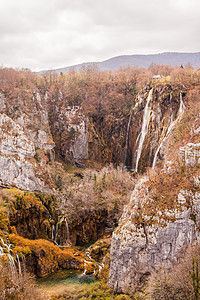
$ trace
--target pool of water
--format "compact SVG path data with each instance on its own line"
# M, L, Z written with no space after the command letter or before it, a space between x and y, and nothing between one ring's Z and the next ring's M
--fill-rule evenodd
M62 285L73 284L89 284L95 282L96 280L95 276L91 275L84 275L78 271L72 270L68 270L64 271L60 271L52 274L47 277L38 279L37 280L38 285L43 286L43 285L46 286Z
M83 275L80 271L72 270L64 270L66 271L61 271L52 274L47 277L43 278L37 279L37 284L40 290L47 296L51 296L57 294L61 294L68 291L72 292L76 290L77 290L85 285L89 285L97 280L94 275Z

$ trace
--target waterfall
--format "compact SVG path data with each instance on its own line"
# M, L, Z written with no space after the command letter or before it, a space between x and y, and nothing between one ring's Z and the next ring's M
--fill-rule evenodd
M52 239L56 245L62 245L71 246L70 241L70 234L68 222L66 217L62 216L58 223L57 222L56 226L52 225Z
M125 150L124 161L124 165L126 165L127 155L128 149L129 135L130 127L132 116L132 112L131 112L129 117L128 126L127 124L126 139Z
M87 275L87 268L88 264L92 264L93 263L92 258L90 255L90 250L91 252L90 248L87 248L85 252L85 254L86 258L89 258L87 259L84 259L84 270L81 276Z
M140 135L139 141L139 145L136 151L136 160L135 169L136 173L138 169L138 166L142 150L144 140L146 135L148 131L148 127L150 118L150 112L151 110L149 106L150 101L152 97L153 88L149 91L149 93L146 105L144 111L142 127L141 131L139 135Z
M11 252L11 244L6 244L2 238L1 237L1 242L2 246L0 246L0 257L4 255L5 255L8 257L10 270L11 274L11 277L14 283L15 281L19 282L19 281L22 277L22 270L20 260L18 255L17 253L16 259L16 261Z
M141 104L143 99L142 99L141 95L138 95L138 100L134 107L130 110L129 120L128 123L126 133L125 149L124 160L124 165L126 165L127 158L128 148L129 139L130 127L132 117L133 113L135 110L139 105L140 104ZM136 143L136 145L138 140L140 136L141 135L138 135Z
M7 255L8 259L9 257L9 262L12 278L13 279L15 279L17 274L17 269L15 263L15 261L13 257L9 252Z
M89 247L85 250L87 251L85 253L86 257L89 257L87 258L92 259L91 255L90 254L91 251Z
M88 261L84 260L84 270L82 274L82 276L86 275L87 269L87 262Z
M182 96L182 92L180 92L180 105L178 113L178 119L180 119L181 118L185 108L185 106L183 102Z
M169 134L170 133L172 129L175 125L181 118L185 108L185 106L182 99L182 92L180 92L180 104L177 116L177 117L173 122L173 114L171 114L171 121L165 136L158 147L155 154L152 166L152 169L156 168L155 167L158 154L163 144L166 140L168 138Z
M155 168L157 157L160 150L163 144L167 138L172 128L173 128L176 121L177 120L173 121L172 121L169 126L167 132L165 136L158 147L155 154L152 166L153 170Z

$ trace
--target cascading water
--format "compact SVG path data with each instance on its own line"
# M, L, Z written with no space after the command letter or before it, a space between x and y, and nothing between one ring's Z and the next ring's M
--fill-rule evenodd
M52 239L56 245L63 245L70 246L70 237L69 226L67 220L67 218L63 216L60 220L56 225L56 228L53 224L52 227ZM63 230L64 226L66 228ZM64 224L65 226L62 225ZM66 232L66 236L65 234Z
M87 248L85 252L85 256L89 259L84 259L84 270L82 274L82 276L87 274L87 265L92 263L94 261L90 261L92 260L92 258L90 254L90 250L91 252L90 248Z
M168 138L169 134L175 125L182 117L183 111L184 113L185 106L182 99L182 92L180 92L180 104L177 116L177 117L173 122L173 114L171 114L171 121L165 136L158 147L155 154L152 166L152 169L154 169L156 164L158 154L162 146L166 140Z
M130 128L132 117L133 114L135 110L139 105L140 104L142 103L143 99L141 96L142 95L138 95L138 100L134 107L130 110L129 120L128 123L126 133L125 149L124 158L124 165L128 167L129 167L127 163L128 148L129 144L129 140ZM138 140L140 135L139 134L137 139ZM137 140L136 143L137 145Z
M178 119L180 119L181 118L185 108L185 106L183 102L182 96L182 92L180 92L180 105L178 113Z
M22 278L22 270L20 260L18 255L17 253L16 260L14 257L11 252L11 246L13 245L5 243L3 239L1 237L1 242L2 246L0 246L0 257L5 255L6 256L8 257L10 270L11 276L11 278L13 282L17 282L19 286L19 284Z
M136 162L134 171L138 172L138 166L142 150L144 139L145 141L145 137L148 131L148 128L150 117L151 108L150 108L149 104L152 98L152 95L153 89L151 89L148 96L146 105L144 111L142 127L141 132L139 134L140 138L139 139L139 143L138 147L136 151Z

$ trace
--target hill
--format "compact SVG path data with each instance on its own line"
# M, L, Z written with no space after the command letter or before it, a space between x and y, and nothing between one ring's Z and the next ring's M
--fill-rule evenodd
M42 74L46 72L53 71L59 74L60 72L64 73L68 72L72 69L79 72L82 68L90 66L97 66L98 69L102 71L117 70L121 68L132 67L143 67L147 68L153 63L161 65L168 65L177 66L190 64L194 67L200 67L200 52L194 53L186 53L168 52L156 54L140 55L125 55L114 57L104 61L100 62L89 62L65 67L52 70L43 70L38 73Z

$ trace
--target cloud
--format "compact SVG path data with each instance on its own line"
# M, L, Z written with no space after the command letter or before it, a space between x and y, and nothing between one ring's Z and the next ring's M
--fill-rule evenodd
M89 0L18 0L7 0L0 2L1 17L0 22L0 43L1 55L0 64L5 66L26 67L37 70L61 67L87 61L101 61L110 57L123 54L154 53L167 51L194 52L200 51L199 31L200 25L200 5L199 0L122 0L103 0L99 1Z

